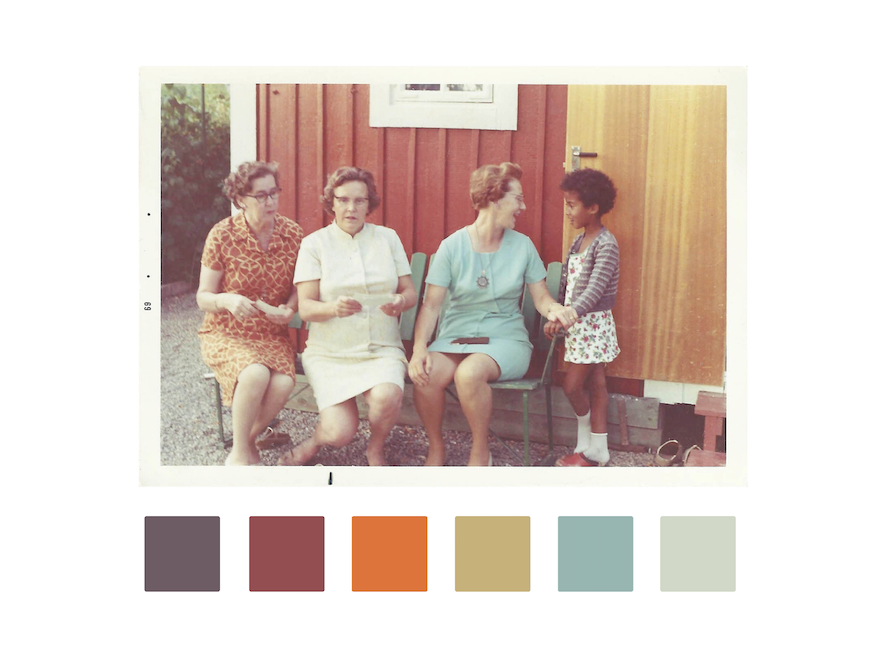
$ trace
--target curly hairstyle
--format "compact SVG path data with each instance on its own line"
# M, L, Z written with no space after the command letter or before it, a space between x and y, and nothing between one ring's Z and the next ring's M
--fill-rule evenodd
M320 198L324 211L329 214L334 215L334 190L344 184L354 181L362 182L366 185L369 201L368 214L372 213L381 203L381 198L377 191L373 175L370 171L356 167L341 167L328 176L327 183Z
M235 200L239 196L249 194L252 190L252 181L270 175L274 176L276 186L279 187L278 166L277 162L248 161L239 165L237 169L226 177L222 184L222 192L238 209L245 209Z
M486 207L491 203L495 203L507 194L512 180L520 180L522 176L522 170L519 165L509 162L505 162L499 165L485 165L472 172L470 179L470 195L473 207L478 210Z
M614 207L617 194L617 190L612 181L608 176L600 171L589 168L573 171L565 175L560 184L560 190L565 191L571 191L576 193L584 206L588 207L595 204L599 206L598 216L602 217Z

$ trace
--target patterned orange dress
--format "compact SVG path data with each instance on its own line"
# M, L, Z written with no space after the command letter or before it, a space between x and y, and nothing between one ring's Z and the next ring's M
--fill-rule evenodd
M260 299L275 307L286 302L291 294L295 263L304 232L296 222L277 214L268 250L264 252L248 226L244 213L220 221L211 229L207 237L201 262L205 267L222 271L221 292L240 294L254 301ZM201 353L205 362L214 372L222 388L223 404L231 406L238 375L248 365L258 363L295 379L295 349L289 338L287 326L276 324L268 320L263 313L255 317L239 320L226 311L206 314L198 334L201 341Z

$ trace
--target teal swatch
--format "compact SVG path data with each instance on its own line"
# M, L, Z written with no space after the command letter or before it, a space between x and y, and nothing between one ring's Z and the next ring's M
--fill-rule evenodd
M736 590L736 524L734 516L708 516L674 517L662 516L660 528L660 591L727 591L732 592Z
M558 591L633 591L633 517L559 517L558 528Z

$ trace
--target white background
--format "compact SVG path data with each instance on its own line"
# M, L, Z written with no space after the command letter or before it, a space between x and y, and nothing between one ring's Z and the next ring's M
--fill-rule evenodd
M3 568L4 648L8 654L193 655L329 654L531 654L561 651L608 654L871 653L882 604L882 506L873 484L882 459L883 425L878 413L883 364L880 318L883 229L883 128L877 23L850 1L823 14L766 3L763 9L690 3L597 7L588 2L545 6L541 16L514 5L489 7L461 2L400 12L366 4L328 8L273 3L200 5L158 2L151 8L82 4L59 9L14 10L3 46L5 70L3 135L6 357L5 420ZM748 486L744 488L139 488L138 484L138 331L139 311L137 145L138 67L145 65L400 65L721 65L749 67L748 324ZM532 592L456 594L453 590L453 518L457 515L529 515L532 519ZM733 593L661 593L658 589L658 523L661 515L734 515L737 519L737 592ZM429 592L376 594L349 592L350 518L354 515L427 515ZM222 519L221 593L144 593L143 588L143 520L146 515L219 515ZM325 515L326 519L326 591L322 593L248 593L248 515ZM556 592L557 515L634 516L634 593L567 593ZM444 47L436 38L448 32L454 41Z

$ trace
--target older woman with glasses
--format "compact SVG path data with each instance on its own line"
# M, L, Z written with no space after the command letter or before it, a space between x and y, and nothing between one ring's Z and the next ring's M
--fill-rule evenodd
M520 309L525 284L538 312L550 321L558 321L565 327L572 326L577 316L574 311L559 304L550 296L545 283L546 271L534 245L528 237L514 230L517 219L525 208L521 181L522 171L518 165L507 162L500 165L486 165L473 172L470 179L470 193L473 205L478 212L476 220L443 240L427 275L425 298L416 323L413 354L408 373L415 384L414 397L416 408L425 426L429 440L429 454L425 465L445 465L445 452L442 431L446 387L454 380L462 409L471 429L473 442L468 465L477 466L493 465L487 442L492 409L491 382L522 378L528 369L532 348ZM450 304L432 344L428 345L448 291Z
M225 465L261 465L255 441L286 403L295 383L295 353L286 328L297 309L297 296L292 281L303 232L297 223L276 213L280 190L276 163L245 162L223 182L223 193L240 211L216 224L208 233L203 253L197 304L206 314L199 334L203 359L212 368L221 387L225 404L231 406L233 425L233 448L225 461Z
M373 176L368 170L343 166L330 175L321 199L325 211L334 216L334 222L304 238L295 272L301 318L311 323L308 341L301 360L321 414L314 434L279 459L279 465L303 465L312 459L323 446L341 447L352 441L358 429L357 395L362 394L367 404L370 435L366 453L368 465L385 465L384 443L400 413L407 361L399 333L398 319L401 313L415 305L417 298L406 253L395 231L365 220L381 204Z

